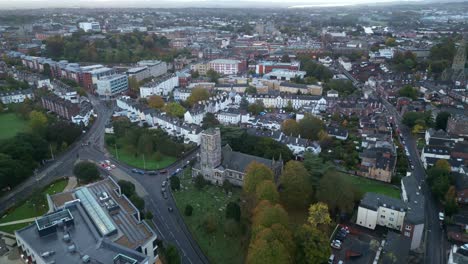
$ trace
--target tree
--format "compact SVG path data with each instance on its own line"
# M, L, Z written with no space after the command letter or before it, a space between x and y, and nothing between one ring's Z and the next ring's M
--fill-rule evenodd
M398 92L400 97L408 97L414 100L417 98L418 94L418 90L410 85L405 85L405 86L401 88Z
M450 186L444 198L445 204L444 203L445 213L449 216L450 216L454 214L458 211L457 196L456 198L457 194L456 191L455 186Z
M132 203L139 211L143 211L145 206L145 201L139 196L135 193L129 197L129 199Z
M319 181L327 170L330 169L330 165L324 162L322 158L320 156L312 154L307 152L306 154L305 152L303 164L310 176L310 179L313 186L318 186L319 182Z
M225 192L226 193L230 193L228 192L232 191L233 186L229 180L225 179L223 182L222 187Z
M300 127L298 123L293 119L287 119L282 123L281 128L281 129L286 135L291 136L289 135L295 136L299 135L300 131Z
M258 184L264 180L268 180L273 181L274 177L273 173L270 168L263 164L255 161L252 161L247 167L245 173L244 180L243 189L246 193L253 194L255 193Z
M442 159L440 159L436 161L435 166L437 168L439 168L443 170L447 173L450 173L451 171L451 167L450 163L446 160Z
M450 178L449 171L445 168L441 166L434 166L428 170L427 173L428 175L427 180L433 194L439 199L443 199L444 196L447 192L449 188L450 184Z
M247 94L257 94L257 88L254 86L249 85L246 89L245 92Z
M296 263L315 264L319 264L326 263L331 253L328 238L326 234L318 229L313 227L309 225L302 225L297 231L295 235L295 241L297 242Z
M288 213L286 211L280 204L273 204L266 200L262 200L264 201L260 201L253 211L252 226L252 233L254 234L259 231L263 228L269 228L275 224L279 224L285 226L285 227L289 225Z
M205 179L204 179L202 175L198 174L195 178L194 182L194 186L199 190L204 189L202 188L206 186L206 184L207 184Z
M234 202L229 202L226 207L226 218L229 219L233 219L238 222L240 221L241 212L239 204L238 204Z
M191 78L194 79L196 79L200 77L200 75L198 71L193 71L191 74Z
M264 111L265 109L263 102L264 101L258 100L257 99L254 103L249 105L248 107L248 111L252 113L253 115L257 115Z
M255 193L258 200L267 200L273 203L278 203L279 201L279 194L277 190L276 186L273 181L269 180L264 180L257 185Z
M448 112L446 112L442 111L437 114L435 122L435 129L440 130L438 129L446 130L447 126L448 119L450 118L451 114Z
M151 211L146 211L145 215L145 219L146 219L150 220L154 218L154 217Z
M47 122L48 122L46 115L41 112L34 110L29 114L29 125L32 131L41 135L44 133L47 126Z
M98 169L96 165L94 163L86 161L81 161L74 166L73 171L74 175L77 177L80 182L87 183L95 180L99 178L100 174Z
M356 91L356 88L351 81L345 80L331 80L327 82L326 82L324 86L324 92L331 90L339 91L338 92L340 96L341 97L347 97L352 94Z
M242 97L241 100L239 107L242 110L248 110L249 104L248 100L244 97Z
M203 227L206 233L209 234L210 234L216 231L218 223L217 222L215 215L211 214L213 213L208 213L205 217L203 221Z
M209 69L206 74L210 81L211 82L218 83L218 79L221 77L219 73L216 71L212 69Z
M308 179L309 175L302 163L295 161L289 161L286 165L280 178L280 182L282 190L281 195L281 199L286 206L292 208L306 208L311 201L313 189L310 180Z
M186 111L184 107L178 103L174 102L169 102L171 103L166 104L164 108L164 111L169 115L173 117L177 117L180 118L184 117L184 115Z
M187 103L191 106L193 106L199 102L205 100L209 99L210 95L209 91L207 89L203 88L194 88L191 93L189 97L187 99Z
M128 86L132 91L139 92L139 88L140 88L139 84L136 78L135 77L132 77L128 78Z
M170 181L171 189L175 191L178 190L180 190L180 181L179 177L175 176L171 176L173 177L170 177Z
M227 219L224 223L224 233L227 235L231 237L237 237L241 232L240 224L233 219Z
M191 216L193 213L193 207L190 205L186 205L184 212L186 216Z
M283 54L282 59L281 57L281 62L286 63L292 62L291 61L291 60L288 54Z
M156 109L161 109L163 108L165 103L162 97L157 95L153 95L148 98L148 103L149 107Z
M354 201L361 199L358 196L358 192L356 188L342 180L342 176L334 172L329 171L324 175L320 181L319 186L317 190L316 199L327 204L329 209L333 212L348 213L352 213L354 206Z
M135 186L132 182L123 180L119 180L118 183L119 186L121 190L121 193L128 197L133 196L131 195L135 194Z
M212 113L206 113L205 117L203 119L202 124L202 128L205 129L212 127L218 126L220 124L218 120L214 114Z
M299 122L299 133L302 137L313 140L318 140L319 138L319 132L324 129L324 122L319 119L309 114L306 114L303 119L302 118Z
M313 204L309 207L308 224L315 228L319 226L320 225L328 225L331 223L331 219L329 214L328 207L325 203L319 202L314 204Z
M275 240L269 242L263 239L256 239L250 243L246 261L247 264L262 264L266 263L275 264L282 264L293 263L291 257L287 251L286 247L279 241L275 239Z
M389 37L388 37L385 42L385 45L391 47L392 47L396 46L396 42L395 38Z
M138 139L137 149L139 154L142 154L147 156L148 158L149 156L149 155L153 153L153 140L151 135L147 133L143 133Z
M179 264L181 263L181 259L179 253L177 249L174 245L169 245L165 251L164 254L165 252L164 256L167 264Z

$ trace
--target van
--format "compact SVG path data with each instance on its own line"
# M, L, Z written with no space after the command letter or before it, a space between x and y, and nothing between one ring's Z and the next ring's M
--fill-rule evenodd
M328 262L329 264L333 264L335 257L335 256L333 253L329 258Z

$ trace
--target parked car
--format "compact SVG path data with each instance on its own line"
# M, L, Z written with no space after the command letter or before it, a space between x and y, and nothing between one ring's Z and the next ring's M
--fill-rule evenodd
M330 246L335 249L339 249L337 250L341 249L341 243L332 242Z
M162 194L163 193L166 191L165 187L162 187L161 190Z
M161 175L162 174L167 173L167 170L160 170Z
M171 212L173 212L173 208L172 207L168 207L168 211Z
M166 192L163 192L163 198L165 199L169 198L168 197Z
M333 264L334 262L335 256L333 253L329 258L328 262L329 264Z
M162 182L162 187L165 187L167 182L165 181Z
M438 216L440 221L444 221L445 219L445 214L443 212L439 212Z
M150 175L157 175L157 171L148 171L147 174Z
M461 249L466 250L468 250L468 244L465 244L461 246Z

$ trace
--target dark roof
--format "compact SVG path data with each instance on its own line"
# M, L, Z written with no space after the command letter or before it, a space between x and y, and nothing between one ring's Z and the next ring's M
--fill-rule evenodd
M467 175L460 173L452 172L453 176L454 174L455 182L455 186L458 191L463 190L468 188L468 175Z
M223 157L221 165L226 169L230 169L236 171L244 173L248 165L253 161L255 161L263 164L272 169L273 161L271 160L239 152L233 151L229 145L226 145L222 150L222 157Z
M411 242L410 239L402 235L392 231L388 231L386 241L382 254L382 259L381 263L383 264L406 263L408 263L408 259L410 246Z
M327 133L330 135L334 136L347 137L348 135L348 131L346 129L338 127L330 126L327 129Z
M407 199L408 197L407 205L408 209L405 217L405 221L414 224L419 224L424 223L425 219L425 199L423 193L419 189L419 184L415 176L412 175L402 178L402 182L406 191Z
M373 210L377 211L379 207L383 207L390 208L396 210L404 211L408 210L406 205L402 200L390 197L385 195L369 192L367 192L361 201L360 206L363 207Z

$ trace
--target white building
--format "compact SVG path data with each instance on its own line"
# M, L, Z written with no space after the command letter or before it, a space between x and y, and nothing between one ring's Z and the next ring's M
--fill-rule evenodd
M18 90L7 92L0 92L0 101L4 104L17 103L21 103L25 101L23 100L35 98L34 97L33 90L31 89L26 89L22 90Z
M338 60L339 64L347 71L350 71L352 68L352 64L349 60L349 59L341 57Z
M173 94L175 102L176 101L186 101L190 95L191 95L192 91L191 89L187 89L175 88Z
M109 99L128 90L128 79L126 75L122 74L114 74L116 75L111 75L102 77L96 82L97 86L96 93L102 98Z
M322 111L326 110L327 104L326 99L321 96L301 95L292 95L270 94L265 95L261 94L255 94L253 95L247 95L246 100L251 104L258 100L262 101L266 108L283 108L288 106L289 102L291 102L291 104L294 109L298 109L305 106L312 106L317 108L317 111Z
M168 96L174 89L174 88L179 86L179 78L174 74L167 76L157 81L146 84L144 86L140 87L140 96L143 98L153 95Z
M215 59L217 60L213 60L208 63L210 69L211 69L219 73L228 75L232 74L236 74L240 71L239 66L240 63L241 65L241 61L237 60L223 59Z
M137 80L139 82L143 80L151 77L150 72L150 70L145 66L141 67L139 67L131 68L127 70L127 75L129 78L133 78Z
M86 32L100 32L101 30L100 24L97 22L80 22L78 27Z
M218 121L222 124L227 125L237 125L248 122L250 118L250 114L246 112L244 113L236 109L228 109L225 111L221 111L217 113L216 117Z
M434 165L437 161L442 159L448 161L450 158L450 150L448 147L442 146L426 145L423 149L421 155L421 160L425 169L429 167Z
M294 78L298 78L302 79L305 77L306 73L305 71L296 71L284 69L272 69L274 70L268 73L263 76L263 79L266 79L271 80L269 79L276 80L289 81Z

